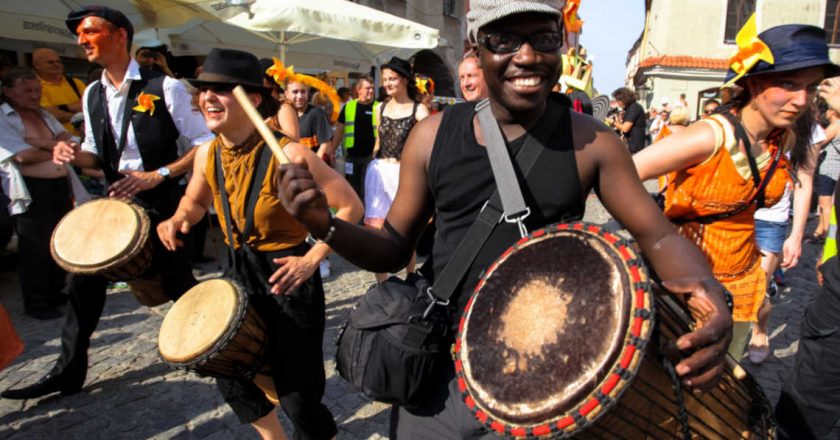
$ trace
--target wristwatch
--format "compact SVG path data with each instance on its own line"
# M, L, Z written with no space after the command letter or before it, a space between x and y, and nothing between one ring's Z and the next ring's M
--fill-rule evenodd
M165 167L160 167L157 171L158 175L159 175L165 180L169 180L170 178L170 172L169 168Z

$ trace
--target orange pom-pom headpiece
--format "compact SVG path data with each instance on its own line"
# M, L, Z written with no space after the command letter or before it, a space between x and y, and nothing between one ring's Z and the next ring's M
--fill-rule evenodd
M341 101L335 89L324 81L309 75L294 72L294 66L284 66L282 62L277 58L273 58L274 65L268 68L265 73L273 78L275 82L285 88L289 82L297 82L317 89L329 99L333 106L333 113L330 119L334 122L338 117L341 106Z

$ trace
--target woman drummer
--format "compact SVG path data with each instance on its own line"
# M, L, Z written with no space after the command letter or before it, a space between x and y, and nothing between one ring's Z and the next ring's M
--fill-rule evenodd
M202 74L191 83L198 89L198 107L205 117L208 128L217 134L215 139L198 147L192 178L175 214L158 226L158 235L170 251L182 244L175 234L184 233L204 216L212 201L228 243L233 243L236 263L227 275L243 284L267 325L269 359L279 400L301 438L328 439L336 434L336 426L329 411L321 402L325 384L322 350L325 304L322 282L318 273L319 263L331 250L323 241L311 246L306 243L307 231L284 210L277 196L276 177L278 163L272 155L262 181L251 183L266 145L231 92L239 84L248 92L248 96L264 117L277 112L276 103L263 86L261 66L253 55L235 50L213 49L207 57ZM307 166L319 188L312 189L324 193L336 217L352 223L359 221L363 212L361 203L348 183L308 149L281 136L279 142L288 157ZM240 420L252 423L263 438L286 438L272 407L260 389L247 379L217 379L218 387ZM227 193L233 233L228 233L223 194ZM252 210L246 209L253 191L258 191ZM240 232L248 228L251 232L240 241ZM216 174L217 161L221 163L222 177ZM223 189L217 182L223 179Z
M813 100L817 86L823 78L840 74L840 68L829 60L824 31L818 27L803 25L785 25L772 28L756 35L754 16L739 33L737 39L740 50L733 58L726 85L737 84L743 90L716 113L636 154L633 158L642 180L669 174L666 196L665 214L679 227L681 233L697 244L709 258L716 277L734 294L734 335L729 352L739 361L749 336L750 323L755 322L766 293L767 277L761 267L761 254L755 242L753 215L758 206L773 206L782 197L786 184L794 175L801 184L796 187L793 229L783 248L783 267L795 267L801 254L801 243L808 209L814 161L806 146L789 150L794 143L791 128Z

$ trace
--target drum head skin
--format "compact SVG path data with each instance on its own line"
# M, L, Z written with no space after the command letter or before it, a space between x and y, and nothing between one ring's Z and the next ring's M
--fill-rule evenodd
M115 199L106 198L92 201L79 206L71 211L59 222L53 234L52 242L53 254L59 264L72 272L76 268L83 268L103 267L125 256L127 252L136 246L138 239L142 234L142 227L148 228L148 221L143 222L137 209L128 203Z
M642 352L633 345L649 338L651 300L645 275L633 261L635 254L614 235L601 233L597 227L577 223L573 225L559 225L535 232L504 253L484 274L464 313L456 342L456 369L465 402L479 420L495 431L512 438L556 435L573 432L579 428L576 419L596 417L604 402L620 393L620 383L640 361ZM644 309L643 318L635 319L638 309Z
M211 353L216 344L226 339L238 329L233 323L238 322L245 310L244 296L236 285L225 279L217 279L203 282L193 287L178 299L166 315L161 326L158 342L160 353L164 360L174 364L201 363L205 354Z

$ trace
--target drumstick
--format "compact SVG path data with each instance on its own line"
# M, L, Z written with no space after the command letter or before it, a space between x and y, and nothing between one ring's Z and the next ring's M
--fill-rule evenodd
M736 379L741 380L746 379L747 375L746 371L729 355L727 354L725 358L727 367L731 369L732 373Z
M259 132L277 159L281 164L292 163L282 149L270 128L266 124L261 116L253 105L245 90L242 86L236 86L233 90L233 95L245 111L247 115Z

